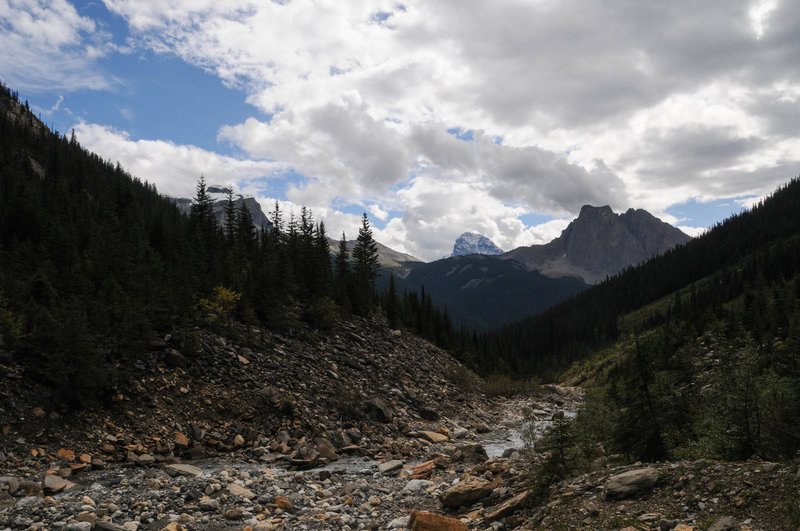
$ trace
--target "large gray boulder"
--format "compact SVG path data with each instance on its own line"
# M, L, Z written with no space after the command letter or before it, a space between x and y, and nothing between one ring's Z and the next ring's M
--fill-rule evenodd
M714 522L708 529L708 531L738 531L740 528L737 519L731 516L727 516L719 519Z
M610 477L605 484L606 499L624 499L634 497L647 490L653 487L658 479L658 471L650 467L632 470L627 472Z

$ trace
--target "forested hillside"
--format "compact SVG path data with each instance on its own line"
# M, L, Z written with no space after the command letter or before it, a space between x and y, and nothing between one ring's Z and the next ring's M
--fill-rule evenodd
M341 315L382 312L375 284L380 268L369 222L364 214L353 253L344 246L332 257L323 222L316 222L308 209L286 214L276 207L269 215L275 230L258 231L247 208L231 202L221 225L216 220L203 177L199 179L190 216L183 215L171 200L161 197L153 186L142 182L119 167L83 149L74 138L49 131L10 90L0 89L0 355L26 365L31 375L58 390L59 400L76 404L110 390L126 361L134 360L150 339L169 333L180 335L198 325L221 328L230 320L277 329L297 329L306 326L329 328ZM427 319L443 315L422 297L383 294L393 326L407 321L435 333L445 324L429 325Z
M475 338L476 354L481 363L496 363L495 368L543 378L565 378L568 382L585 384L591 389L577 423L564 428L561 443L564 448L556 477L561 477L598 457L598 449L627 457L631 461L691 458L744 459L756 456L765 459L791 459L800 448L800 282L800 180L794 179L749 211L734 216L702 236L640 266L628 270L539 315Z
M488 333L481 337L476 349L482 360L496 360L518 374L554 375L593 350L619 339L621 317L666 297L673 297L668 301L639 314L638 329L685 318L700 331L708 321L729 317L726 304L748 293L747 316L737 313L737 318L749 323L762 323L755 328L774 327L780 322L786 323L786 311L790 314L796 291L784 288L791 285L800 267L800 218L797 213L800 202L800 182L796 178L750 210L729 218L703 235L639 266L633 267L578 295L538 315ZM774 303L784 318L777 320L770 319L769 306ZM679 298L674 294L680 290L683 295Z

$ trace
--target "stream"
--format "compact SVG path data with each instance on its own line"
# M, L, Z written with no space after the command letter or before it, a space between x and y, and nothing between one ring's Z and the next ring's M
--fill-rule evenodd
M379 472L380 462L374 459L347 455L323 466L303 471L289 469L285 463L268 463L227 456L187 463L190 472L185 474L157 466L145 467L117 466L71 478L76 486L51 498L23 497L7 512L0 511L0 528L25 529L37 523L43 528L76 531L95 528L72 523L84 518L104 519L103 529L115 531L160 531L174 523L187 530L216 529L232 530L250 526L254 531L286 529L319 530L398 529L405 528L410 510L443 513L442 494L463 479L475 463L445 461L444 468L438 467L426 479L410 480L411 470L424 459L407 457L391 472ZM580 393L563 391L533 400L495 400L485 426L460 427L457 420L444 419L437 423L421 423L417 429L433 429L447 425L453 427L453 438L442 444L425 444L425 456L447 456L461 443L480 443L490 459L513 456L525 444L521 434L527 418L532 420L534 433L543 434L557 410L574 417L580 403ZM482 519L475 519L467 527L481 530ZM509 496L506 487L500 487L498 496ZM486 507L496 504L503 498L493 497ZM515 474L524 473L525 466L517 466ZM514 470L514 465L506 464L504 469ZM526 409L531 412L524 418L522 411Z

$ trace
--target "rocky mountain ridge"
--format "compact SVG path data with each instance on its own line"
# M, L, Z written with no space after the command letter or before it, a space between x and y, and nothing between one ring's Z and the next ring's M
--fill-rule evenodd
M498 247L488 238L480 234L476 234L469 232L465 232L456 239L453 250L450 256L463 256L472 254L491 255L493 256L503 254L504 251Z
M256 230L271 230L273 226L272 223L263 211L259 202L253 197L238 193L232 188L233 202L236 209L240 209L243 202L253 218L253 224ZM217 223L221 226L225 226L225 212L227 204L227 195L229 187L222 185L208 185L207 192L213 201L213 207L214 213ZM169 197L184 214L189 215L193 201L191 198L183 198Z
M569 275L580 276L586 283L594 284L630 266L640 263L677 245L688 241L692 238L642 209L630 209L622 214L615 214L609 206L595 207L585 204L576 219L572 221L559 237L547 244L519 248L504 254L502 258L516 261L529 270L537 270L544 274L555 278Z
M438 306L446 306L455 322L476 330L485 330L502 326L543 311L626 267L635 265L690 239L687 235L642 210L630 210L618 216L608 207L582 207L580 214L559 236L548 244L523 247L495 256L477 254L454 256L428 263L413 264L410 273L404 278L404 287L410 290L420 290L423 286Z
M419 259L411 255L397 251L376 241L379 262L382 267L392 271L397 276L401 278L405 277L414 266L423 262ZM329 247L333 257L339 252L340 241L328 237ZM358 240L352 240L346 240L346 247L352 259L352 252Z

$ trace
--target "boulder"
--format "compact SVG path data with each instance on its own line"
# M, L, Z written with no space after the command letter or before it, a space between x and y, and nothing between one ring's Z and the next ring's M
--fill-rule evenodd
M451 487L440 495L440 500L443 505L450 508L468 507L479 500L489 496L492 492L496 485L492 482L476 478L470 478Z
M484 518L487 523L512 515L516 512L523 506L530 496L531 492L529 491L524 491L491 510L487 512Z
M220 505L220 501L215 498L205 498L207 499L200 500L198 504L198 508L202 511L207 512L215 511L219 509Z
M439 420L440 416L436 410L431 407L427 406L421 406L417 409L422 419L431 421L435 421Z
M648 468L637 469L613 476L608 479L605 486L606 498L614 500L630 498L638 495L654 486L658 478L658 473L656 469Z
M339 456L336 454L336 450L334 444L330 441L326 439L322 438L317 438L317 446L316 450L320 457L330 462L338 460Z
M282 510L291 512L293 510L293 506L291 502L287 497L283 496L276 496L274 502L277 508Z
M304 444L293 453L290 459L291 464L299 469L307 469L315 467L320 463L320 454L313 448L310 445Z
M51 474L47 474L44 479L43 484L43 488L45 492L51 494L56 493L74 488L75 484L59 476Z
M177 450L185 450L189 445L189 440L187 436L180 432L176 432L173 439L174 445Z
M408 481L403 490L405 492L415 492L426 489L436 484L431 481L423 479L413 479Z
M74 451L63 448L60 448L56 453L57 457L67 460L71 461L74 460L75 455Z
M248 489L242 486L235 483L231 483L227 485L226 490L232 495L238 496L244 499L250 500L256 497L254 493Z
M20 481L16 477L10 476L0 477L0 485L5 485L7 490L8 494L13 496L20 488Z
M188 360L180 352L173 348L167 348L164 352L164 360L167 365L172 367L176 367L185 368L188 364Z
M708 531L738 531L740 527L736 518L729 516L718 519L708 528Z
M450 459L451 461L456 462L463 461L475 463L482 463L488 460L488 456L484 447L477 443L470 443L458 445L455 451L451 454Z
M409 479L426 479L431 476L436 465L435 461L431 460L415 466L412 471L411 478Z
M164 467L167 474L174 477L175 476L197 477L202 474L202 470L199 468L191 465L185 464L171 464Z
M391 408L382 400L378 398L375 398L368 401L366 405L367 415L376 420L383 423L387 423L391 422L393 417Z
M155 462L155 458L152 454L144 453L137 457L136 464L140 466L151 466Z
M449 437L445 435L436 432L426 431L418 431L418 436L432 443L443 443L448 441Z
M390 521L387 526L388 529L407 529L410 521L410 515L405 516L396 518Z
M414 531L468 531L467 525L457 519L444 516L438 514L415 510L411 512L409 522L409 528Z
M399 473L403 466L403 461L399 460L392 460L379 464L378 470L381 474L390 475L395 475Z

